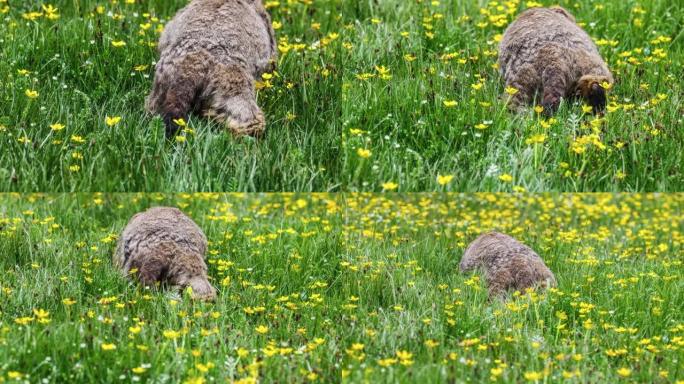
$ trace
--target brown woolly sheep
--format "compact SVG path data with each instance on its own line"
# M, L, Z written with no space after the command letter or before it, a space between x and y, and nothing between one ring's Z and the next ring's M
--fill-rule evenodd
M126 276L135 276L144 285L151 286L159 282L165 282L182 289L188 286L192 288L193 298L203 300L214 300L217 292L208 281L206 264L204 260L207 249L207 240L201 229L188 217L177 208L155 207L133 216L119 238L117 248L113 258L114 265Z
M277 54L275 37L270 18L261 0L193 0L176 14L166 26L159 42L160 59L157 64L152 92L147 99L147 110L162 116L165 124L167 137L174 136L179 128L178 119L187 119L189 112L197 112L223 123L236 135L259 135L265 130L265 123L263 113L256 103L255 92L255 81L274 66Z
M559 6L551 8L532 8L525 11L507 28L499 47L499 67L507 87L516 88L519 92L512 97L510 105L511 109L520 110L534 100L535 94L541 93L541 104L547 114L554 114L563 98L583 97L596 113L603 111L607 103L606 92L602 84L613 84L614 80L612 75L589 35L575 23L574 17L567 11Z
M480 269L484 272L490 298L502 298L508 290L515 290L522 291L528 288L556 286L556 280L553 274L538 255L530 248L510 236L495 231L478 236L466 249L459 265L461 273L469 272L475 269Z

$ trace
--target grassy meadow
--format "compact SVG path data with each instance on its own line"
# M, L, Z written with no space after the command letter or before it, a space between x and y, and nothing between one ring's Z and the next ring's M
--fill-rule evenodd
M145 114L144 100L151 88L157 54L156 43L164 25L187 1L181 0L127 1L61 0L48 2L0 0L0 105L0 190L25 192L116 191L126 192L149 191L325 191L339 189L339 171L341 59L337 41L328 35L337 32L337 14L328 12L331 8L296 2L269 7L278 33L280 57L277 71L261 82L258 101L267 118L267 133L263 139L235 138L218 124L195 117L177 140L166 141L162 119Z
M156 57L155 45L164 24L186 2L182 0L56 0L48 2L0 0L0 152L0 191L39 192L352 191L679 191L682 187L684 130L682 120L682 81L684 5L676 1L561 1L596 40L617 79L606 115L598 119L583 112L581 105L565 105L552 121L532 110L520 116L506 112L503 86L496 67L498 39L514 16L527 7L557 3L553 1L356 1L322 0L265 1L276 27L280 57L277 71L261 82L258 98L269 122L265 139L234 138L218 125L196 117L178 140L165 141L161 119L145 114L142 103L150 90Z
M343 91L343 185L351 191L558 191L682 191L684 159L680 150L684 141L683 104L684 86L681 74L684 70L684 4L680 1L597 1L583 0L523 1L480 1L439 0L435 1L393 1L363 2L359 9L359 21L347 29L351 59L344 72ZM599 118L583 112L582 105L564 105L552 120L532 108L517 117L506 110L507 95L497 67L498 44L505 29L520 11L528 7L557 4L568 9L593 38L616 78L605 116Z
M104 194L36 195L0 194L0 382L184 382L188 383L253 382L509 382L617 382L683 383L684 327L683 194L632 194L467 194ZM210 242L208 261L212 283L221 291L216 304L195 303L173 292L139 287L116 273L110 262L117 236L131 215L152 205L178 205L203 228ZM558 289L512 295L508 301L489 302L480 274L459 275L458 262L466 245L481 232L494 229L510 233L537 250L558 278Z

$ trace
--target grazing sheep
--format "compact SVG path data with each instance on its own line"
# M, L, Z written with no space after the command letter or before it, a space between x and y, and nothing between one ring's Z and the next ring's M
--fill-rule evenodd
M156 207L134 215L120 235L113 262L126 276L136 276L143 285L150 286L158 282L167 282L182 289L188 286L193 289L193 298L204 300L213 300L216 296L216 292L209 282L207 275L207 267L204 260L207 249L207 240L201 229L188 217L177 208Z
M541 104L547 114L554 114L563 98L583 97L593 108L594 114L603 111L607 103L606 92L602 84L613 84L613 77L597 48L587 33L576 24L573 16L560 6L550 8L532 8L523 12L506 30L499 47L499 67L507 87L516 88L519 92L512 97L510 107L518 111L533 101L536 93L541 92Z
M147 100L147 110L162 116L165 124L167 137L174 136L179 128L178 119L187 119L189 112L196 112L224 123L234 134L257 136L265 130L265 123L263 113L256 103L255 82L265 72L273 69L277 53L275 37L270 18L263 5L261 0L193 0L184 8L180 10L166 26L159 42L160 59L157 64L152 92Z
M553 274L544 263L542 259L530 248L507 235L495 231L478 236L466 249L459 266L461 272L465 273L479 268L484 272L490 299L504 296L509 289L522 291L527 288L556 286L556 281Z

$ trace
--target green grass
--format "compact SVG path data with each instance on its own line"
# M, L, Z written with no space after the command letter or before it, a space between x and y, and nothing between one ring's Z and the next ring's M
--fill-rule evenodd
M544 128L540 116L533 111L517 116L506 111L503 82L495 66L497 59L497 38L515 16L531 1L472 1L442 0L438 1L382 1L360 8L359 22L351 28L352 58L344 73L343 96L343 184L351 191L381 191L385 182L397 183L399 191L451 190L456 191L681 191L684 160L680 148L684 142L682 115L684 44L684 8L681 3L667 0L638 1L540 1L545 5L561 4L570 10L599 44L599 48L615 75L617 83L612 91L610 112L592 128L593 116L583 115L580 105L564 105L556 116L556 122ZM595 133L595 143L575 146L581 154L574 151L572 145ZM455 178L444 187L437 183L437 175L451 175ZM385 66L392 78L379 79L378 66ZM359 156L358 149L370 150L370 157ZM459 105L449 108L444 101L456 101ZM543 143L526 143L534 136ZM367 73L374 77L362 79Z
M684 264L681 257L684 243L684 195L591 195L438 194L374 195L211 194L195 195L130 194L10 195L0 195L0 381L14 382L16 376L31 382L115 382L156 381L223 382L252 377L262 382L625 382L680 383L684 376L681 362L684 345ZM210 277L220 291L216 304L196 303L167 291L145 290L119 276L110 263L117 235L132 214L150 205L178 205L202 227L210 240L209 261ZM557 276L559 289L489 303L480 275L459 275L458 263L466 244L483 231L495 229L510 233L537 250Z
M200 119L191 119L190 126L194 131L183 144L165 140L162 120L145 114L143 102L151 87L156 54L157 29L187 2L160 0L134 3L60 0L51 3L59 9L59 18L51 21L46 14L32 21L21 18L26 11L41 11L39 3L11 1L0 25L0 140L3 148L0 158L0 191L323 191L339 189L340 98L342 62L333 42L329 46L314 45L335 28L337 14L327 12L333 6L319 7L297 3L272 9L273 18L283 25L278 31L281 47L301 43L302 47L281 55L278 65L278 75L271 80L272 87L259 91L258 100L267 117L267 133L264 139L235 138L217 124ZM106 116L123 118L117 125L110 127L105 122ZM49 126L57 123L65 125L63 130L54 133ZM34 100L26 96L25 90L36 90L39 95ZM320 23L320 30L312 29L310 23ZM124 47L114 47L113 42L126 42ZM139 72L136 67L147 66ZM0 10L7 6L0 2Z
M105 2L57 0L59 18L49 19L46 14L29 21L22 15L42 10L37 2L3 1L0 6L0 109L0 190L26 192L111 191L134 192L223 191L380 191L387 182L396 183L399 191L677 191L682 189L682 93L684 6L668 0L603 2L600 6L589 0L562 1L597 41L617 80L611 96L611 112L593 127L579 105L563 105L554 123L548 125L532 111L518 116L506 112L502 81L496 69L496 37L529 1L502 2L442 0L438 2L386 0L380 2L327 0L268 2L282 50L277 75L258 97L269 122L265 139L235 138L216 124L195 117L189 124L194 131L183 144L164 140L162 120L145 114L142 103L150 88L157 55L153 46L163 25L186 1ZM105 123L106 116L123 118L112 128ZM439 175L454 176L444 187L436 182ZM359 156L358 149L370 150L367 159ZM62 131L52 131L52 124L64 124ZM39 92L35 99L27 97L26 90ZM444 101L456 101L458 105L446 108Z

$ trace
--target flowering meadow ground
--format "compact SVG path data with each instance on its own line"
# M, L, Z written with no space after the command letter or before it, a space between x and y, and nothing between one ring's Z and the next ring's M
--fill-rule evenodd
M344 73L343 90L343 186L352 191L398 190L403 191L450 190L459 191L682 191L684 157L679 149L684 143L683 101L684 45L684 2L668 0L636 1L543 0L478 1L437 0L360 2L357 22L345 29L343 40L348 45L351 57ZM505 110L507 96L497 66L498 44L505 29L520 11L528 7L557 5L566 7L594 39L616 78L605 117L597 118L584 112L581 105L565 105L552 120L531 108L527 114L516 117Z
M617 78L606 116L597 119L585 113L580 105L565 105L554 119L546 119L532 109L520 117L506 112L503 85L496 68L498 39L516 14L528 7L554 4L558 1L397 1L288 0L264 2L272 15L280 54L277 72L262 78L258 97L268 119L268 132L264 139L235 138L215 124L195 117L179 138L166 142L161 119L145 115L142 103L150 88L156 57L155 44L164 25L185 0L56 0L49 2L0 0L0 186L1 191L324 191L437 190L466 191L678 191L682 189L684 131L682 120L682 94L684 5L679 1L559 1L573 12L595 40Z
M185 0L57 1L45 2L0 0L0 105L0 191L123 191L325 191L338 189L339 147L341 134L340 101L342 59L338 38L338 14L330 6L320 7L298 2L269 5L279 40L280 59L277 73L268 74L260 84L259 102L266 114L268 130L265 138L258 140L247 138L236 139L218 125L199 118L191 119L189 126L177 139L166 142L162 120L145 114L144 100L150 90L157 57L156 43L165 23L185 4Z
M135 194L5 195L0 200L0 382L185 382L192 383L231 382L613 382L684 383L684 305L684 194L636 194L536 195L500 194L305 194ZM196 303L166 290L145 290L119 276L110 263L117 236L131 215L152 205L178 205L204 229L210 241L208 260L210 278L221 294L215 304ZM459 275L458 262L466 245L481 232L494 229L510 233L537 250L558 278L558 289L517 295L505 302L489 302L480 274Z

